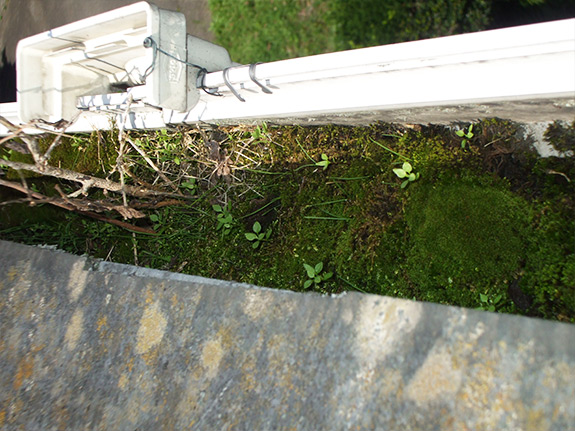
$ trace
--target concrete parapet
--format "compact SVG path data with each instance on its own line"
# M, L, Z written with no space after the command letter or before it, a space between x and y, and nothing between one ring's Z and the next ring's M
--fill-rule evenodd
M575 326L533 319L353 293L333 297L276 290L108 263L55 251L0 241L0 429L193 430L353 430L386 429L498 430L569 430L575 423Z

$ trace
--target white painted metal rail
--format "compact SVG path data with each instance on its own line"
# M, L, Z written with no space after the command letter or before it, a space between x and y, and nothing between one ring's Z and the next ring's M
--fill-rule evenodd
M300 123L327 122L346 123L366 123L379 120L409 122L447 122L497 116L522 121L573 120L575 116L575 19L560 21L327 54L261 64L252 69L258 82L273 93L268 94L251 78L249 66L238 66L227 69L227 83L222 70L205 75L204 85L220 96L202 93L198 103L187 113L138 104L137 87L127 92L107 96L105 110L84 111L69 131L89 131L95 129L107 129L121 121L130 97L135 100L132 105L132 115L128 116L127 128L162 128L168 124L223 123L249 123L261 121ZM0 114L19 124L15 104L0 105ZM230 89L230 85L246 102L240 101ZM6 130L0 128L0 134L6 134Z

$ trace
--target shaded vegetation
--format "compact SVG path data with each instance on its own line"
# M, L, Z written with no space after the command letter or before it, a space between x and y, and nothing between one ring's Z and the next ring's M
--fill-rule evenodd
M264 62L349 49L424 39L568 18L575 16L575 0L430 0L426 1L370 0L209 0L212 17L211 28L220 44L228 49L234 61L242 63Z
M142 209L148 216L133 223L155 230L155 234L137 233L43 205L31 208L24 204L0 206L0 238L32 244L53 244L72 253L85 253L110 260L278 288L333 293L351 290L471 307L479 307L567 321L575 321L575 165L573 156L541 158L534 153L517 124L492 118L473 125L474 134L463 149L456 130L440 126L408 128L381 123L367 127L273 127L269 126L166 130L144 134L131 133L131 137L186 198L164 205L160 199L153 208ZM116 162L118 146L116 133L96 134L64 140L51 163L78 167L118 181ZM125 182L170 190L139 153L130 149L123 157ZM548 131L564 150L572 140L573 126L556 122ZM56 181L67 194L75 190L73 183L29 177L30 186L49 194ZM402 180L393 172L407 161L420 176L401 189ZM90 198L116 200L120 198L92 191ZM133 197L128 204L137 208L141 202ZM459 129L468 130L469 124L462 124Z

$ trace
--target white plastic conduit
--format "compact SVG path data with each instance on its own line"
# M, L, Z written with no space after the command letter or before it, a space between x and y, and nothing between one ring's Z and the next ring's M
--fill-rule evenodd
M409 107L542 99L575 98L575 19L547 23L363 49L282 61L258 65L256 69L256 78L273 91L273 95L264 95L248 76L248 66L232 68L228 73L229 82L247 102L241 104L225 86L222 71L208 74L204 82L207 87L213 87L226 96L218 99L202 97L203 102L189 113L185 121L212 121L224 118L276 118L339 112L351 112L363 110L387 110Z
M367 112L385 118L398 112L408 112L399 121L414 122L410 115L418 110L425 112L418 121L429 122L435 120L424 110L444 108L442 122L462 120L462 112L473 119L492 114L480 109L489 104L508 108L493 114L522 121L515 109L516 105L531 111L532 122L575 118L575 19L425 40L293 59L256 65L255 72L257 80L271 90L273 94L267 94L249 77L249 65L229 68L227 74L229 82L246 102L242 102L227 88L222 71L205 75L204 85L220 93L221 98L202 92L198 104L188 112L152 109L135 105L126 128L160 128L168 124L207 122L214 123L231 123L286 119L293 123L306 123L310 118ZM84 112L69 131L89 131L95 129L107 129L122 118L120 111L125 108L129 93L113 95L109 103L111 113ZM0 134L7 132L0 128Z

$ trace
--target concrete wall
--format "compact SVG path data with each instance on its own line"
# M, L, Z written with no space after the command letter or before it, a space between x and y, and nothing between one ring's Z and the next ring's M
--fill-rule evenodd
M289 430L441 429L446 430L569 430L575 422L575 326L558 323L353 293L332 297L273 290L97 261L47 249L31 247L0 241L0 430L32 430L85 429L108 430Z

